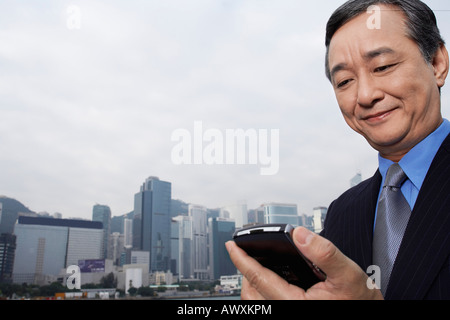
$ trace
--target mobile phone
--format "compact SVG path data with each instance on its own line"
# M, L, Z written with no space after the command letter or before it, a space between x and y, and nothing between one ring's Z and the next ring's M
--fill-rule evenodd
M296 247L292 239L293 226L289 224L266 224L247 227L236 231L233 236L235 243L249 255L255 259L263 266L273 271L290 283L306 290L315 284L326 279L326 274L305 257Z

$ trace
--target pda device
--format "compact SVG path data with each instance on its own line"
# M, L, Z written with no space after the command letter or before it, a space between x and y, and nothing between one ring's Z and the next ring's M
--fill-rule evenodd
M302 254L295 245L292 239L293 226L289 224L266 224L247 227L237 230L232 237L235 243L249 255L259 262L263 266L273 271L290 283L306 290L319 282L326 280L326 276L324 272L317 267Z

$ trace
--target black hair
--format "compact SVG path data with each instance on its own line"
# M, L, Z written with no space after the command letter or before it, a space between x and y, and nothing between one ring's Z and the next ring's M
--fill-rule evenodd
M339 28L352 19L367 11L371 5L382 4L396 6L405 13L406 17L407 36L416 42L423 56L428 63L431 63L435 54L441 45L445 43L440 34L435 14L426 4L419 0L349 0L337 9L332 15L327 23L326 32L326 60L325 65L327 78L331 80L329 65L329 46L332 38Z

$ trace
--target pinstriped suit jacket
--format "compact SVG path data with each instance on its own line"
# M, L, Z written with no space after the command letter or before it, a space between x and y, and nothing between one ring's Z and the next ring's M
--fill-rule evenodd
M415 300L428 299L432 300L443 299L450 300L450 134L442 144L431 165L418 196L395 263L385 297L385 299L396 300L402 299ZM372 263L372 244L374 219L376 206L381 183L381 174L377 171L373 177L347 191L330 205L322 234L326 238L333 242L342 252L354 261L365 271Z

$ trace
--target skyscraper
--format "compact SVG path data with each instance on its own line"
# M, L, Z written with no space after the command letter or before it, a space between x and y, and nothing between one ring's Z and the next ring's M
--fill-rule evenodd
M189 207L189 217L191 217L193 225L192 232L192 242L193 248L192 253L193 253L192 257L194 272L194 278L202 280L209 278L208 269L208 263L207 240L207 211L206 207L197 205L192 205L192 203Z
M15 253L16 245L16 237L15 235L3 233L4 234L0 234L0 283L8 283L12 282L13 269Z
M220 279L221 276L226 275L234 275L237 271L229 256L225 246L226 242L232 239L235 228L235 224L234 220L221 218L208 218L209 232L210 241L209 239L210 261L210 279Z
M124 247L127 248L131 248L132 246L132 240L133 236L132 231L132 220L125 217L123 225L124 243Z
M149 272L166 271L169 269L170 257L170 215L171 193L171 183L163 181L156 177L148 177L141 187L140 192L135 193L133 231L133 248L150 252Z
M112 258L109 254L109 241L111 221L111 211L109 207L105 205L95 204L93 207L92 221L97 221L102 222L103 226L103 231L102 254L102 258Z
M174 269L174 273L179 275L180 280L194 278L193 254L193 224L192 217L188 216L180 216L182 215L172 218L172 258L175 262L176 265Z

